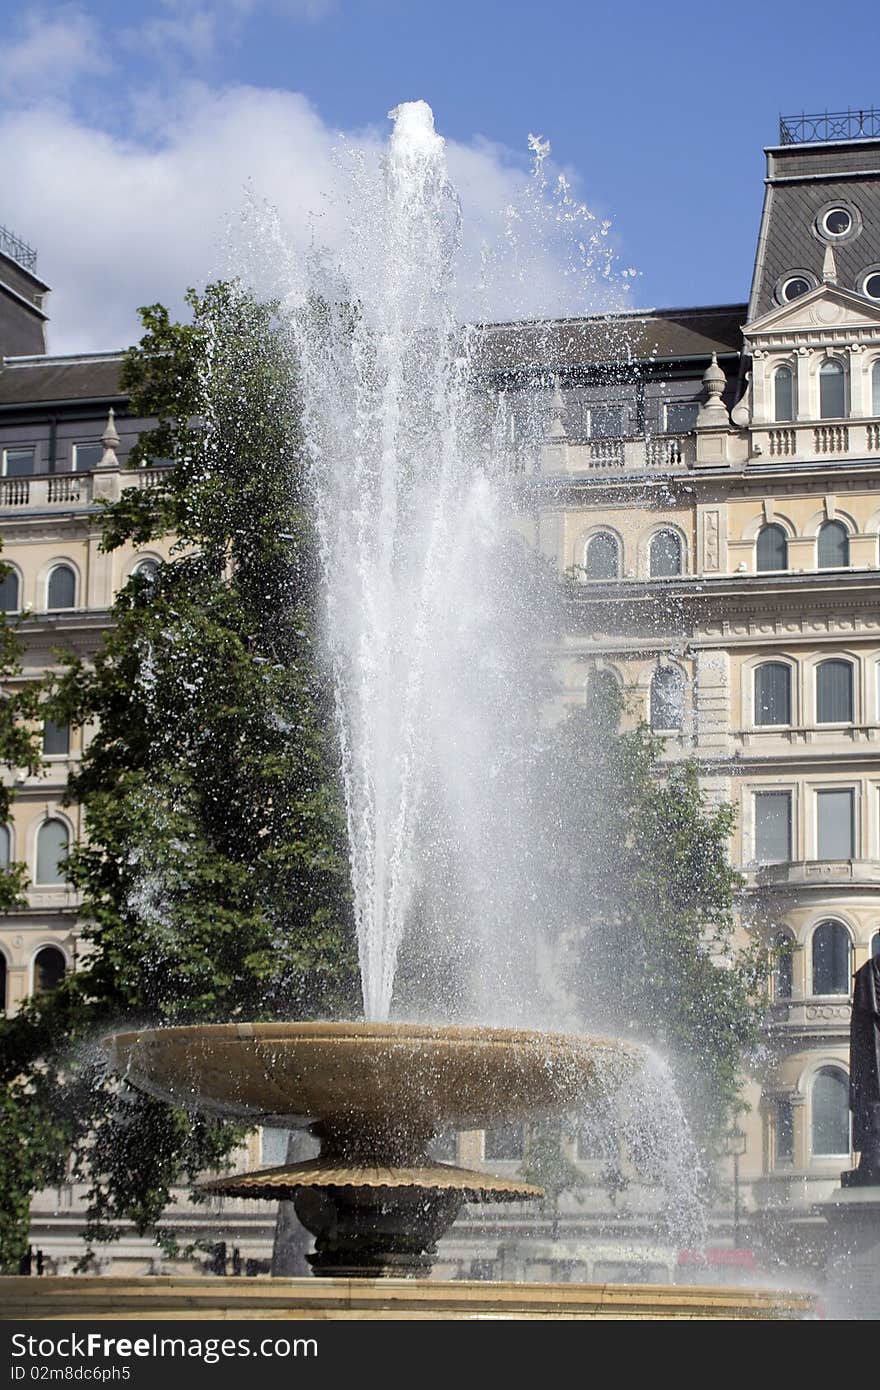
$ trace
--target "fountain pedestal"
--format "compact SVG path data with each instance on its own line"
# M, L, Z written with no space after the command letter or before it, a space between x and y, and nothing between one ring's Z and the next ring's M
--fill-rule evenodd
M831 1316L843 1320L880 1319L880 1185L849 1184L845 1183L828 1198L814 1207L827 1220L830 1230L830 1250L826 1270L826 1283L828 1310Z
M439 1241L466 1203L525 1200L543 1196L540 1186L433 1162L425 1150L432 1136L445 1128L472 1129L513 1123L585 1103L596 1084L598 1062L628 1068L638 1054L623 1044L597 1039L525 1031L400 1024L246 1024L162 1029L116 1035L109 1043L115 1067L137 1087L171 1102L259 1124L308 1127L322 1144L318 1158L297 1164L208 1180L204 1190L233 1197L292 1201L300 1221L317 1239L309 1260L314 1274L327 1278L427 1277Z

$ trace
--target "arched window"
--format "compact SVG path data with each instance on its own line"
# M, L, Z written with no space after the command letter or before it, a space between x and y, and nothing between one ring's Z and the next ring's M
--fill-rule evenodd
M839 419L846 416L845 393L845 374L842 364L832 359L822 364L819 375L820 399L820 419Z
M651 538L649 556L649 569L650 577L665 577L681 575L682 570L682 549L681 540L675 532L668 530L661 530Z
M813 933L812 944L812 994L816 996L839 995L849 995L851 984L851 940L848 932L839 922L826 921L819 924Z
M763 526L758 536L756 554L756 567L758 572L782 571L788 569L788 550L786 534L782 527L776 524Z
M651 728L655 731L680 730L683 722L684 704L684 678L680 668L668 666L658 668L652 678L650 690L650 716Z
M151 558L146 558L137 564L132 571L133 574L140 576L149 581L154 580L159 569L159 565L157 561Z
M774 375L774 421L779 422L793 421L793 374L790 367L783 365L778 368Z
M852 663L845 660L832 659L819 663L816 672L816 687L817 723L851 722L853 718L853 670Z
M69 609L75 607L76 580L74 572L70 566L63 564L59 564L50 573L47 589L47 610Z
M871 942L871 958L880 957L880 930L873 935Z
M15 570L10 567L0 582L0 611L15 612L19 610L19 577Z
M845 526L837 521L828 521L821 526L818 535L818 569L838 568L848 566L850 562L849 537Z
M8 871L11 857L11 840L9 827L5 825L0 825L0 871Z
M792 940L787 932L778 932L774 939L773 996L775 1000L788 1000L792 998L793 976Z
M590 672L586 688L586 706L591 720L597 722L609 722L616 728L619 722L621 707L621 695L617 680L611 671L597 667Z
M814 1077L812 1087L812 1106L811 1147L813 1155L847 1155L850 1151L849 1083L846 1073L838 1067L823 1067Z
M880 416L880 359L873 364L871 379L871 395L872 405L871 412L874 417Z
M754 721L756 726L766 726L789 725L791 721L791 671L788 665L778 662L768 662L757 667L754 674Z
M34 975L33 990L34 994L50 993L57 989L63 979L66 972L66 963L63 953L57 948L49 946L41 949L37 954L34 961Z
M37 835L36 875L35 882L40 885L50 885L63 884L67 882L66 870L61 862L67 855L69 848L69 833L63 821L53 818L44 822Z
M591 537L586 546L585 566L587 577L593 579L610 579L619 577L620 567L619 545L615 536L608 532L600 532Z

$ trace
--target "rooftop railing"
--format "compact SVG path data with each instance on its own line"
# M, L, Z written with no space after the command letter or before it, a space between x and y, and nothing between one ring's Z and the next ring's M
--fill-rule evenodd
M35 273L37 262L37 254L36 250L4 226L0 225L0 250L5 254L31 273Z
M779 139L781 145L865 138L880 138L880 108L866 108L855 110L849 109L845 112L803 114L791 116L779 116Z

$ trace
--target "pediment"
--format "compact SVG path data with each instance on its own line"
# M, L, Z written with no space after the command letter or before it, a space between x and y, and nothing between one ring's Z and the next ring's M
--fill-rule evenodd
M748 339L758 336L784 334L814 333L818 330L841 329L876 329L880 333L880 304L832 283L824 283L790 303L778 307L743 327L744 338Z

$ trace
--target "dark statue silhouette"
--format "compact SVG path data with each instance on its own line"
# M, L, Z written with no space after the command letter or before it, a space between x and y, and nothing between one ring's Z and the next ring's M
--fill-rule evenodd
M850 1107L853 1119L853 1148L861 1154L858 1168L841 1176L844 1187L880 1185L880 956L875 956L855 973L850 1036Z

